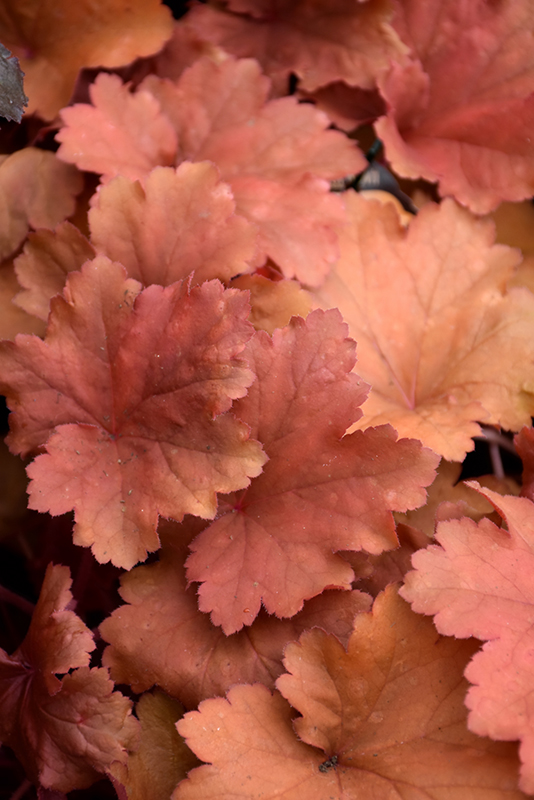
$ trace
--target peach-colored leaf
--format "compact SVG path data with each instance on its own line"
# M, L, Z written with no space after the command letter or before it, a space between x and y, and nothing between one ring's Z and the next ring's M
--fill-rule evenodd
M358 418L368 387L351 371L355 361L353 341L345 337L347 330L337 311L311 313L305 321L296 316L285 329L276 329L272 339L262 331L256 334L247 351L257 378L246 398L237 402L234 410L263 444L269 458L262 475L243 492L221 499L217 520L198 535L191 547L193 551L187 562L189 580L203 582L199 590L199 607L229 634L254 621L262 602L269 613L285 617L298 613L304 601L331 587L349 588L353 572L337 551L362 549L376 554L398 545L391 511L418 507L427 497L424 488L432 482L438 457L413 440L399 440L390 425L344 436L347 427Z
M305 318L311 310L311 302L309 294L301 288L298 282L290 280L273 281L259 274L252 275L242 275L233 280L231 286L243 290L250 291L251 313L249 319L254 326L256 330L263 330L272 335L275 329L282 327L288 324L292 316L300 316Z
M229 58L220 64L205 56L186 70L176 83L149 75L132 95L114 77L101 74L91 89L94 106L80 104L62 112L66 125L57 135L62 144L58 152L60 158L100 173L105 181L120 173L131 179L144 181L153 166L185 161L211 161L219 168L221 179L230 184L236 204L236 212L255 224L259 234L256 264L264 264L268 257L275 261L288 279L296 276L305 284L319 285L338 256L337 232L345 223L345 214L340 198L329 193L329 181L362 170L367 162L352 141L339 131L329 130L330 122L327 116L309 104L299 104L294 96L268 101L269 81L261 74L257 62L250 59L236 60ZM151 130L156 123L171 127L176 142L160 153L161 134ZM155 103L151 117L143 108ZM131 117L123 120L126 103Z
M396 26L402 38L412 49L413 60L401 64L394 63L389 73L379 79L379 88L389 108L388 114L376 123L376 132L384 143L387 157L397 173L403 176L438 181L441 195L451 195L476 213L488 213L503 200L521 200L534 194L534 56L531 42L534 25L534 9L530 0L490 3L480 0L458 4L457 0L430 3L426 0L399 0Z
M177 144L175 131L154 96L145 90L131 93L118 76L100 73L90 88L90 95L93 105L79 104L63 109L61 115L64 125L55 136L61 144L57 156L64 161L76 164L80 169L100 173L104 182L120 174L133 180L144 177L154 166L171 166L174 162Z
M375 601L372 613L357 615L347 653L335 637L317 629L303 633L299 642L287 645L285 663L288 673L279 678L276 685L302 717L290 720L295 714L277 693L272 697L263 686L238 686L230 690L227 699L206 700L179 722L177 728L200 759L211 763L194 770L176 789L172 800L231 799L239 797L269 800L337 800L354 799L402 800L519 800L525 796L515 788L518 763L516 746L479 738L466 729L463 699L467 684L461 673L478 643L440 638L431 622L412 613L391 588Z
M527 793L534 793L534 710L531 699L534 670L532 666L534 603L532 576L534 568L534 504L527 498L500 495L473 482L467 483L489 500L507 524L507 531L484 518L478 523L468 518L456 519L439 523L436 534L437 545L415 552L412 561L415 570L407 574L401 593L417 612L434 615L436 628L444 635L462 637L474 636L486 642L480 652L474 656L465 673L467 679L474 684L467 695L466 704L470 710L469 728L479 734L499 740L521 740L520 755L523 765L520 786Z
M153 92L177 130L182 159L214 161L220 169L222 178L231 182L233 177L251 175L292 185L297 184L308 174L327 180L342 176L353 169L357 172L366 165L363 155L346 136L329 128L329 118L309 104L299 104L294 96L265 101L270 82L261 74L258 63L251 59L230 59L218 65L208 58L202 58L184 73L175 85L152 78L142 84L141 89Z
M316 286L321 284L339 258L338 233L346 223L345 211L341 199L330 191L329 183L322 180L307 178L297 185L289 186L279 182L253 177L237 177L231 184L239 211L257 226L258 234L258 249L263 262L268 255L281 270L285 278L295 278L305 285Z
M466 452L474 448L470 437L481 432L477 420L517 430L529 421L534 409L534 380L531 366L534 358L534 298L526 289L505 290L519 257L518 252L494 243L494 230L491 221L477 219L449 199L439 206L428 203L405 230L399 223L393 208L362 200L355 192L348 192L346 200L351 222L341 235L342 257L326 283L315 293L321 308L338 307L349 325L350 334L358 341L358 373L373 386L363 409L364 416L357 424L358 428L390 422L402 436L414 436L449 460L462 460Z
M92 243L98 251L126 267L129 276L145 284L167 285L194 272L193 284L216 278L224 281L248 270L255 248L255 229L243 218L235 214L235 203L228 185L221 182L216 168L208 162L184 163L176 169L157 167L147 176L143 186L120 176L101 188L95 197L89 216Z
M187 512L210 518L216 514L216 492L235 490L261 471L265 458L258 443L249 440L246 426L227 413L234 399L243 395L254 377L241 353L254 328L246 321L248 309L245 293L226 289L216 280L191 289L179 282L165 288L154 285L140 292L140 283L126 278L124 268L101 255L68 276L65 297L54 298L46 341L27 336L1 345L2 387L12 409L10 443L13 452L29 452L46 443L47 454L40 455L29 468L31 507L57 515L75 508L75 543L93 547L96 558L129 568L159 546L156 530L158 514L179 519Z
M95 250L87 239L74 225L67 221L62 223L54 230L42 229L29 235L22 254L14 262L16 275L19 283L23 288L15 298L16 305L46 322L50 309L50 299L61 292L64 287L67 274L72 271L79 270L84 263L95 256Z
M31 147L27 147L8 156L0 156L0 260L7 258L22 244L30 228L53 227L73 213L75 208L75 196L82 190L82 179L76 169L59 161L53 153Z
M37 113L46 119L53 119L61 107L67 105L71 96L79 70L83 67L116 67L127 64L137 58L157 52L172 34L172 19L168 9L157 0L33 0L26 0L22 3L3 0L0 4L0 26L2 42L18 56L25 76L24 87L29 97L28 113Z
M12 261L6 260L0 267L0 339L14 339L18 333L35 334L43 337L46 327L45 322L30 315L20 308L16 303L20 288Z

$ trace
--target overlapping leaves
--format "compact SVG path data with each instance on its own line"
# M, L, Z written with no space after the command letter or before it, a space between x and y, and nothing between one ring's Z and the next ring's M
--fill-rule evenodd
M180 282L165 288L154 285L141 292L138 282L126 278L124 267L100 255L68 278L65 298L55 298L45 341L29 336L3 343L0 356L4 391L14 412L9 444L14 452L28 453L46 444L47 452L29 466L31 507L58 515L74 508L76 517L75 542L91 547L97 559L129 568L159 546L156 530L158 515L181 519L186 512L210 518L216 511L216 493L242 488L261 471L265 458L258 443L249 440L246 426L227 413L234 399L243 395L254 377L240 354L253 330L247 321L248 307L245 295L237 290L225 290L217 280L190 289Z
M0 740L14 749L32 779L44 787L64 792L89 786L106 772L114 761L125 763L128 749L136 746L137 724L131 714L131 702L115 691L105 669L88 669L89 654L95 647L92 635L79 617L66 607L72 599L69 571L67 567L49 565L28 633L21 645L11 657L0 649ZM60 680L55 673L65 674Z
M467 518L442 522L438 526L436 537L438 543L413 555L414 570L407 575L401 593L419 613L433 614L437 629L444 635L462 637L474 636L486 642L480 653L475 655L465 672L466 678L475 685L468 693L466 703L469 709L469 728L479 734L506 741L521 739L520 755L523 762L521 788L530 794L534 792L534 710L531 703L532 669L534 602L532 579L534 564L534 504L527 498L500 495L473 482L472 486L488 499L507 523L506 531L485 518L477 523Z
M230 184L238 211L258 228L257 262L261 264L269 257L276 262L286 277L297 276L302 282L314 285L320 283L338 256L337 234L345 219L340 199L330 193L328 181L365 167L364 157L344 135L328 129L329 119L310 105L300 104L292 96L268 101L269 81L261 74L257 62L247 59L236 61L229 59L218 65L205 56L186 70L176 82L149 76L133 94L114 76L101 74L91 88L93 106L78 104L61 112L65 125L56 136L60 142L59 157L80 167L100 173L105 181L119 174L143 181L154 166L175 163L210 160L216 164L223 179Z
M344 436L346 429L361 415L360 406L367 394L367 387L351 370L355 362L353 341L346 338L347 329L337 311L316 311L305 320L294 318L286 328L275 331L272 339L262 332L257 333L246 352L257 378L244 399L235 404L236 414L250 426L252 435L263 443L269 460L260 476L245 491L221 499L217 520L196 537L186 566L189 580L201 582L198 606L229 634L254 621L262 602L268 612L286 617L296 614L305 600L332 586L349 588L353 575L350 566L336 551L362 549L375 554L397 546L392 511L418 507L426 500L424 488L432 482L438 457L415 440L400 439L389 425Z
M248 271L254 258L256 231L244 218L235 214L235 203L227 184L220 181L215 166L206 162L194 163L184 162L178 169L155 167L142 184L119 175L102 188L93 198L88 217L90 240L67 221L53 231L44 229L30 235L22 253L15 261L16 276L24 289L15 300L19 306L44 320L48 318L50 298L62 291L68 273L77 270L97 252L123 264L129 276L146 285L155 284L166 286L193 273L193 285L215 278L227 281L235 275Z
M478 644L440 637L428 621L412 613L391 588L375 601L372 613L358 615L346 652L337 639L318 629L306 632L286 649L285 665L288 672L277 680L279 695L259 686L238 686L230 690L226 699L207 700L178 723L177 728L200 759L211 763L192 771L173 794L173 800L197 800L208 797L253 797L322 800L325 796L338 800L345 798L444 797L461 800L467 797L518 800L525 795L513 788L517 759L516 747L480 738L466 731L463 698L467 684L461 673ZM289 704L302 715L298 720Z

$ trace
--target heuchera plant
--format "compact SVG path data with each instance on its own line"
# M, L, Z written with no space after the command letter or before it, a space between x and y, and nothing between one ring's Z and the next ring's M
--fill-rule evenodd
M31 0L23 6L0 0L0 113L8 119L0 131L0 388L11 414L0 466L5 492L0 504L0 742L0 798L158 800L515 800L534 795L534 257L534 7L529 0L331 0L194 0L177 22L158 0Z

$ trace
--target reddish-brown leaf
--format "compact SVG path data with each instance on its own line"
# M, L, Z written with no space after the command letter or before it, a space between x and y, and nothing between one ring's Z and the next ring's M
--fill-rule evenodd
M237 797L292 800L333 800L378 798L383 800L428 798L434 800L519 800L525 796L516 789L518 760L516 746L480 738L466 730L463 699L467 684L461 673L478 643L441 638L430 622L412 613L391 588L375 601L372 613L358 615L347 653L336 639L317 629L303 634L299 642L287 645L285 662L288 673L278 678L277 687L303 717L291 720L294 713L277 693L272 697L263 686L239 686L229 690L228 699L205 700L196 712L187 713L177 726L191 748L207 764L195 770L177 787L172 800L230 799Z
M305 320L295 317L287 328L275 330L273 338L259 331L247 351L257 378L246 398L236 404L236 413L251 427L252 435L262 442L270 459L261 475L245 492L222 498L217 520L195 539L187 564L189 580L203 582L199 590L200 606L229 635L254 621L262 601L268 613L292 617L307 599L330 587L349 588L353 572L337 551L363 549L374 554L398 545L391 511L421 506L426 496L424 488L432 482L438 457L413 440L398 440L390 425L344 436L347 427L361 415L360 407L368 389L351 370L355 361L353 341L346 338L347 329L338 312L314 312Z
M469 726L474 732L499 740L521 739L520 756L523 763L520 787L528 793L534 793L534 708L531 700L534 671L532 664L534 604L532 577L534 566L534 504L527 498L500 495L471 481L470 485L487 498L507 523L507 531L484 518L478 523L466 518L440 522L435 536L441 546L431 546L414 554L412 561L415 570L407 574L401 593L417 612L434 615L436 627L442 634L459 637L474 636L487 642L479 653L475 655L465 672L466 678L475 685L467 695L466 704L470 710Z
M2 387L12 409L10 443L13 452L25 453L46 444L47 452L29 466L31 507L57 515L76 509L75 543L93 547L96 559L128 568L159 546L156 530L158 514L179 519L186 513L212 518L216 509L216 492L235 490L261 471L265 458L257 442L249 441L246 426L227 413L234 399L243 395L253 378L241 353L253 329L246 320L248 305L244 293L224 289L217 280L191 289L179 283L166 287L152 286L140 293L140 284L125 277L124 267L100 256L69 276L64 297L54 298L46 341L27 336L1 345Z
M402 524L397 524L396 531L399 542L399 547L377 555L372 555L362 552L352 552L344 554L354 570L355 578L355 585L358 589L375 597L390 584L399 582L411 568L411 556L418 549L428 544L428 536L415 528ZM434 483L427 492L430 496Z
M406 229L401 226L393 208L364 200L351 191L346 198L351 224L340 234L342 256L331 276L315 294L322 308L338 307L349 325L350 334L358 341L358 373L373 386L357 428L390 422L402 436L414 436L449 460L460 460L474 447L471 437L480 432L479 420L517 431L534 414L534 398L531 381L531 365L534 358L534 298L524 289L505 290L519 257L518 252L494 243L494 229L491 221L478 219L449 199L438 206L429 202Z
M349 132L354 130L362 125L371 123L386 113L386 107L383 99L376 89L368 90L350 86L343 82L336 82L309 93L300 91L298 96L305 100L312 100L319 109L325 112L331 121L340 129Z
M379 80L379 87L389 107L389 113L376 124L376 132L384 143L388 159L399 175L438 182L441 195L451 195L477 213L487 213L504 200L521 200L534 194L534 148L532 143L534 123L534 57L532 43L534 8L530 0L490 3L480 0L460 4L455 0L432 2L425 0L399 0L396 26L401 36L412 48L413 60L401 65L394 63L389 74Z
M44 787L66 792L91 785L113 762L126 760L126 749L136 744L137 724L131 716L131 703L119 693L113 692L113 685L104 669L88 669L89 653L95 647L92 634L74 612L66 609L72 598L70 590L71 581L68 568L49 565L28 633L18 650L10 657L0 649L0 739L14 750L32 780ZM69 673L60 680L55 673Z
M198 760L186 745L183 739L177 732L175 722L183 716L183 706L157 689L155 692L142 695L136 706L136 714L140 724L140 744L136 752L130 755L126 765L115 762L110 770L121 783L127 792L127 800L169 800L172 791L178 782L187 776L188 771L198 765Z
M377 75L389 66L390 59L401 56L407 49L390 25L392 6L385 0L348 3L344 0L334 0L325 5L305 0L252 0L238 2L230 0L227 10L195 3L185 20L203 38L218 44L239 57L252 56L258 60L281 94L286 93L290 74L298 76L302 88L311 91L330 82L342 80L351 85L372 88Z
M25 75L24 88L29 97L28 113L38 113L47 120L55 117L60 108L68 104L79 70L83 67L116 67L127 64L137 58L157 52L172 33L172 19L168 9L156 0L31 0L20 3L3 0L0 4L0 26L2 42L18 56Z
M183 542L199 531L198 521L193 530L190 522L182 532L174 527L162 535L163 546L158 564L138 567L122 577L120 594L129 605L123 605L101 624L100 631L103 639L111 645L104 651L103 662L116 682L130 684L137 694L156 684L190 708L195 708L201 700L216 695L224 695L234 683L260 682L271 688L282 671L282 653L287 642L296 639L307 628L318 626L334 634L345 644L348 639L356 613L369 609L370 597L360 592L327 591L307 602L302 611L290 620L271 619L263 612L246 631L241 631L228 637L210 622L209 617L198 610L198 602L193 586L187 589L183 565L185 555Z

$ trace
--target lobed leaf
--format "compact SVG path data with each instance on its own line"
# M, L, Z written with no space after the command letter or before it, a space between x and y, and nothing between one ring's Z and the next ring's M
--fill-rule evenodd
M254 223L258 230L258 250L254 260L261 265L269 258L275 260L287 278L297 277L311 286L320 284L338 256L337 233L346 221L341 199L329 192L329 180L363 169L366 163L362 154L346 136L329 128L330 123L326 115L307 104L300 104L292 97L268 101L269 81L261 74L257 61L228 59L219 64L205 56L185 70L176 82L149 76L132 95L114 76L100 75L91 89L93 106L79 104L63 112L64 126L56 137L62 143L57 156L82 168L99 172L105 181L119 174L144 182L153 167L183 161L212 161L233 191L237 213Z
M234 399L243 395L253 378L241 353L253 329L246 320L248 305L242 292L224 289L217 280L191 289L179 282L165 288L154 285L141 292L139 283L125 277L125 268L100 255L68 278L64 297L54 299L46 340L25 336L0 344L3 390L13 411L9 442L13 452L28 453L46 444L47 453L39 456L27 470L32 480L29 488L31 508L58 514L75 509L75 543L92 546L95 558L128 568L159 546L156 530L158 514L181 519L186 512L213 518L216 507L216 492L239 489L260 472L265 459L257 442L249 441L246 426L227 413Z
M406 49L390 24L392 15L391 5L381 0L348 4L342 0L336 0L325 6L305 0L291 2L277 0L241 2L232 1L221 8L194 3L185 21L203 38L218 44L238 57L256 57L281 93L285 93L291 72L299 78L301 87L308 92L333 81L345 81L348 85L372 88L377 75L388 68L390 59L402 56Z
M88 669L89 653L95 647L91 633L73 611L66 608L71 599L69 570L65 567L49 565L28 633L18 650L11 657L0 649L0 739L14 750L31 780L47 788L65 792L89 786L107 770L113 761L125 762L127 749L134 746L137 738L137 723L131 716L131 703L118 692L113 692L113 685L104 669ZM68 673L60 680L54 673Z
M183 565L185 553L183 542L200 532L199 520L189 521L181 526L186 531L173 529L161 534L163 544L159 563L136 568L122 577L120 593L126 604L118 608L100 625L100 635L110 646L104 651L103 662L116 682L129 684L137 694L156 684L190 708L195 708L203 699L216 695L224 695L234 683L260 682L274 689L274 681L283 670L282 659L284 646L308 627L319 626L334 634L343 642L347 641L356 614L369 608L370 598L361 592L326 591L306 603L302 611L289 620L272 619L262 612L247 630L227 636L210 622L209 617L199 611L196 595L192 587L187 588Z
M197 756L210 763L192 771L173 793L173 800L193 800L212 797L227 799L238 797L293 800L305 797L313 800L355 798L422 798L461 800L518 800L525 796L514 788L518 761L516 747L480 738L466 730L463 697L467 685L461 674L477 643L460 642L440 637L431 623L412 613L398 598L392 586L375 601L372 613L357 615L347 653L336 639L319 630L308 631L286 648L285 664L288 671L277 680L278 689L303 716L292 720L294 712L277 692L273 696L262 686L235 686L225 699L204 700L197 711L186 714L177 727Z
M417 612L434 615L436 628L444 635L462 637L474 636L486 642L467 667L464 675L474 685L468 692L466 704L470 710L468 727L475 732L499 740L521 740L520 755L522 763L520 787L529 794L534 793L534 712L530 701L533 676L531 652L533 648L534 591L532 585L532 571L534 567L534 504L527 498L500 495L472 481L467 484L489 500L507 524L507 531L484 518L477 523L467 517L439 523L436 534L437 545L419 551L411 558L415 570L407 574L401 593Z
M450 200L425 206L405 230L400 224L393 208L364 200L351 191L346 200L351 222L341 235L342 257L326 284L314 293L320 307L338 306L359 346L359 374L373 386L357 427L362 428L390 422L402 436L414 436L449 460L463 460L466 452L473 449L472 437L481 431L477 420L515 430L530 421L534 408L534 389L531 366L534 355L534 301L531 293L523 289L506 290L506 284L519 260L518 252L494 242L494 228L490 221L477 219Z
M112 765L111 771L127 793L128 800L167 800L178 782L187 776L188 771L198 765L198 760L185 744L184 740L177 732L175 723L183 714L183 707L177 702L160 691L143 694L136 705L136 712L140 725L140 740L138 750L130 755L126 765L116 762Z
M489 3L479 0L460 5L454 0L432 3L421 0L399 0L395 28L412 50L412 58L403 63L393 63L390 72L378 79L379 88L388 106L388 113L375 124L376 133L384 143L388 159L399 176L439 182L441 196L451 195L478 215L494 210L502 200L519 201L534 194L534 151L531 141L534 118L534 60L531 43L534 20L533 6L529 1Z
M32 147L28 147L7 156L0 156L0 259L3 260L12 255L23 242L30 228L53 227L72 214L75 208L75 198L81 190L82 184L81 176L70 166L63 163L52 153Z
M413 440L397 440L396 432L388 426L344 436L347 427L361 415L360 407L368 388L351 370L354 364L354 343L346 337L346 329L337 310L310 314L306 321L295 317L286 328L274 331L273 338L259 331L248 348L248 357L257 377L246 398L236 404L236 413L251 427L252 435L262 441L269 458L262 475L244 492L222 498L217 519L194 540L187 563L188 580L201 582L198 606L229 634L254 621L262 602L269 613L284 617L292 616L302 608L303 601L321 593L327 587L349 588L353 571L337 551L362 549L375 554L398 545L391 510L405 510L423 504L426 494L423 488L432 482L438 457Z
M130 92L117 75L100 73L88 90L93 105L79 104L63 109L60 116L64 124L55 137L61 143L57 158L70 163L75 163L80 169L100 173L104 182L120 174L134 181L145 176L157 165L169 166L173 163L177 147L176 134L170 122L162 112L158 101L147 91Z
M85 262L92 259L96 254L95 249L83 234L71 222L65 221L52 230L45 228L30 234L21 255L16 258L14 263L17 279L22 289L15 298L16 305L44 321L48 319L51 298L62 292L68 272L79 270Z
M254 255L256 231L244 218L235 214L235 203L228 185L221 182L215 165L206 162L194 163L184 162L176 169L157 167L145 178L144 185L119 176L100 189L89 212L91 241L98 251L126 267L129 276L146 285L155 283L166 286L193 273L193 285L215 278L225 281L240 273L250 271L249 262Z

